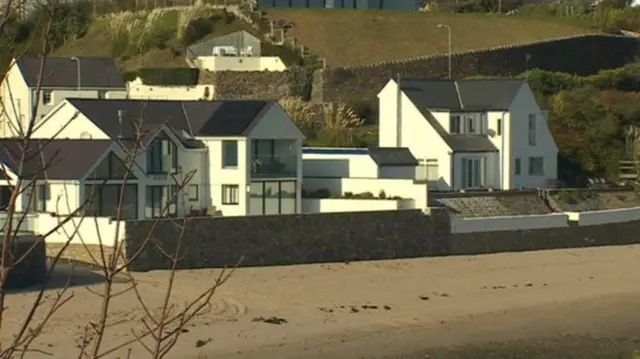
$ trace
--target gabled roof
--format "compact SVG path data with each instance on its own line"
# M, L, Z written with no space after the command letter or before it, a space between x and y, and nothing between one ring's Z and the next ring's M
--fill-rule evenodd
M398 147L370 147L368 150L369 154L375 163L379 166L417 166L418 162L408 148Z
M81 87L95 89L119 89L126 90L126 85L122 76L117 67L115 62L112 58L94 57L76 57L79 58ZM41 86L44 88L68 88L75 89L78 85L78 62L70 60L70 57L46 57L44 68L42 72L42 82ZM42 63L42 57L30 55L25 55L16 60L17 66L20 70L28 86L32 88L37 87Z
M456 81L432 79L427 80L413 79L401 79L400 88L424 116L431 125L453 151L460 152L496 152L497 148L487 137L475 135L451 134L443 128L430 112L432 110L447 110L455 112L502 111L508 110L515 97L525 81L517 79L473 80L464 80Z
M188 147L188 143L195 141L193 137L246 137L267 111L276 101L241 100L235 101L176 101L154 100L118 100L96 99L66 99L69 103L75 107L106 134L113 139L131 140L136 138L137 128L142 128L143 132L155 133L163 125L168 128ZM122 119L122 125L118 122Z
M416 105L432 110L473 111L501 111L508 110L515 97L526 80L519 79L460 80L452 81L446 80L401 79L400 87Z
M113 142L109 140L73 140L67 139L45 140L30 140L26 151L21 139L0 139L0 161L8 170L18 175L20 161L23 151L25 156L25 161L23 165L23 179L78 180L85 176L89 170L108 149Z

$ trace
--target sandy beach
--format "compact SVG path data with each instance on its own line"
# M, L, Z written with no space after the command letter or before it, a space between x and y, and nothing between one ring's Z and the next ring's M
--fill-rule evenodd
M238 269L233 276L218 292L205 312L194 318L183 333L170 358L389 358L410 355L432 347L509 340L551 337L561 335L640 336L640 245L440 258ZM71 272L76 286L72 287L73 298L56 313L33 346L41 352L28 353L27 358L77 358L77 340L88 322L96 319L101 299L93 293L103 288L96 273L66 265L57 272L54 284L62 283ZM104 350L114 347L134 337L132 331L141 328L139 320L144 314L131 290L114 298L110 311L110 324ZM179 306L196 297L218 274L219 270L192 270L178 273L171 301ZM4 343L19 328L37 293L33 290L9 294L1 338ZM157 271L134 274L149 308L159 308L167 282L167 272ZM146 353L141 345L131 345L133 358L144 358ZM128 351L124 348L109 354L107 358L125 358ZM266 323L258 318L272 318L284 320L281 324ZM124 282L116 284L115 291L121 291L130 285ZM37 318L43 317L48 301L39 312ZM47 295L51 299L56 292L53 288Z

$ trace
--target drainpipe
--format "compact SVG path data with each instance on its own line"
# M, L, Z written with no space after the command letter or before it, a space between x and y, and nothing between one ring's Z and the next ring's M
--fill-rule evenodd
M505 116L508 112L508 110L502 112L501 119L501 143L500 158L501 162L500 169L500 190L504 190L504 180L505 172L504 168L505 162L505 138L506 134L505 129Z
M397 100L396 107L396 147L401 147L402 139L401 135L402 127L402 112L401 105L402 101L401 82L401 76L398 72L397 77L397 81L396 102Z

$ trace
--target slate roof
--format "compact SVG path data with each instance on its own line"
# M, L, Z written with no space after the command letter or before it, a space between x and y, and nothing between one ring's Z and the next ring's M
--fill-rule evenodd
M239 100L235 101L175 101L153 100L118 100L96 99L66 99L69 103L75 107L111 138L116 139L120 137L125 140L136 139L136 126L141 126L143 130L155 133L164 125L168 128L188 147L196 146L199 142L189 137L246 137L253 127L276 101ZM121 110L122 126L118 125L119 112Z
M102 89L126 89L126 85L122 76L115 62L112 58L93 57L78 57L80 64L80 76L82 88ZM76 89L78 82L78 64L69 57L47 57L42 75L42 87L47 88L69 88ZM41 64L41 60L40 56L26 55L17 60L17 64L28 86L32 88L37 87Z
M430 124L454 152L494 152L499 151L486 136L455 134L450 134L431 114L430 110L448 110L457 112L504 111L508 109L525 81L516 79L480 80L463 80L455 81L432 79L401 79L400 88L421 112Z
M113 142L109 140L73 140L67 139L45 140L31 140L25 152L21 139L0 139L0 162L6 166L13 173L18 174L21 153L25 153L25 160L23 168L23 179L35 179L76 180L82 178L96 162L108 149Z
M379 166L417 166L418 162L408 148L394 147L370 147L368 150L369 154L375 163Z

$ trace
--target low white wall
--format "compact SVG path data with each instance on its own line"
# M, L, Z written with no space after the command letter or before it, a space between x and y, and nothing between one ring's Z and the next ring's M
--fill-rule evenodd
M565 212L569 216L569 220L576 222L581 226L597 225L611 223L620 223L640 220L640 207L633 207L635 208L630 208L606 210L597 211L575 212Z
M390 179L368 178L322 178L304 177L302 186L305 191L310 192L320 189L327 189L334 195L342 195L347 192L351 192L355 194L366 192L370 192L375 196L377 196L382 189L388 197L398 196L404 199L413 199L414 208L419 209L423 209L427 207L428 199L428 184L417 184L411 179Z
M203 56L199 56L196 60L200 68L211 72L220 71L270 71L279 72L284 71L288 68L286 66L279 57L251 57Z
M393 200L371 199L302 199L302 213L326 213L349 212L383 211L391 210L410 209L414 208L413 200Z
M116 233L117 222L105 217L74 217L44 239L49 243L65 243L71 238L71 244L82 244L93 245L101 243L106 246L112 246ZM39 214L34 220L34 234L44 235L60 224L66 217L58 217L47 214ZM123 221L119 226L118 231L118 240L123 240L125 225Z
M569 215L562 213L552 213L554 214L534 215L508 216L494 217L464 218L451 218L451 234L479 232L504 231L527 230L550 228L563 228L568 226Z
M179 101L208 100L214 99L214 85L180 86L153 86L143 84L141 80L138 77L136 80L132 81L127 84L127 95L129 99L140 100L172 100Z

